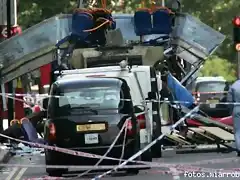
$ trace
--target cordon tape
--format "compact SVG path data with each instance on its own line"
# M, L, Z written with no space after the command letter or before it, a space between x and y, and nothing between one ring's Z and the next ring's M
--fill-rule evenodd
M68 149L52 146L45 145L37 143L30 142L14 138L1 134L0 135L2 137L13 140L30 145L36 147L43 148L60 152L76 156L79 156L91 158L96 158L100 159L102 158L106 159L113 160L121 161L122 159L113 158L109 157L92 154L78 151L75 151ZM135 154L130 158L127 160L122 160L126 162L114 167L112 170L107 172L102 175L101 175L97 178L100 178L110 173L115 170L123 168L128 162L132 162L144 164L146 165L141 167L155 167L153 166L171 168L169 167L177 168L180 166L178 165L161 163L149 162L139 161L135 161L134 159L139 156L157 142L157 141L162 139L166 134L163 134L157 138L144 148ZM171 129L171 131L175 129L179 124L199 108L197 107L196 107L173 125ZM208 164L209 163L219 163L229 161L236 161L236 158L230 158L228 159L224 159L210 160L204 161ZM55 166L55 168L61 167L62 169L62 166ZM183 165L186 166L185 162ZM93 167L95 166L92 167L93 169L97 166ZM122 132L123 130L125 128L122 128Z
M166 135L168 134L166 133L164 133L161 135L153 141L147 145L141 150L136 153L127 160L122 163L111 170L108 171L92 179L93 180L99 179L113 172L114 171L115 171L119 168L123 167L124 166L128 163L132 161L143 153L150 148L160 140ZM180 124L188 117L193 113L197 111L199 109L198 105L197 107L193 108L191 111L186 114L174 124L171 126L170 130L171 132Z
M75 151L70 149L62 148L59 147L46 145L38 143L30 142L23 140L15 138L8 136L5 135L0 133L0 136L5 138L8 139L19 142L20 143L27 144L34 147L47 149L50 150L56 151L72 155L77 156L92 158L97 159L105 158L106 159L119 161L121 159L116 158L106 157L99 155L97 155L89 153L79 151ZM144 163L144 161L134 161L132 162L140 163ZM145 113L137 113L137 115L143 114ZM130 120L131 117L126 120L126 121Z
M38 98L40 97L44 99L44 98L48 98L52 97L57 98L64 98L75 99L79 99L82 97L78 96L58 96L54 95L38 94L39 95L33 94L20 94L0 93L0 95L5 96L5 97L17 100L30 105L34 105L34 103L23 100L24 99L16 98L15 96L21 97L22 96L29 96ZM171 103L176 104L180 103L187 104L192 104L192 102L186 101L174 101L162 100L153 99L149 100L145 100L142 102L152 102L167 103ZM207 105L213 104L226 105L240 105L240 103L236 102L214 102L208 101L210 102L197 102L197 105L202 105L200 104ZM133 101L130 99L120 99L118 100L125 101Z
M124 151L125 143L126 139L127 125L127 124L129 120L126 120L123 126L120 131L116 137L113 142L108 149L101 159L99 159L99 160L94 166L94 167L98 167L98 166L104 159L112 149L115 145L121 134L122 134L123 130L125 130L124 132L124 136L122 149L122 153L120 159L119 163L120 162L121 162L122 157L123 159ZM90 169L81 174L77 176L79 178L89 173L92 169Z
M114 146L118 138L126 126L124 125L117 137L115 138L114 142L109 148L110 150L106 152L103 156L87 153L79 151L75 151L68 149L58 147L50 146L42 144L30 142L14 138L1 134L0 135L1 136L5 138L9 139L23 143L36 147L43 148L60 152L68 154L77 156L81 156L91 158L96 158L100 159L96 165L91 167L92 169L89 170L81 174L80 176L84 175L89 172L96 167L99 168L99 162L100 162L104 159L115 160L120 161L118 162L125 161L124 162L114 167L110 170L92 179L93 180L101 178L113 172L126 166L128 162L132 162L146 164L144 165L148 167L152 167L153 165L157 165L161 167L166 167L170 168L171 167L175 169L179 169L172 165L166 164L153 163L141 161L135 161L134 159L141 155L143 153L150 148L158 141L162 139L167 133L160 136L156 139L150 143L144 148L135 154L127 160L120 159L108 157L106 156L108 153ZM170 130L172 131L188 117L193 113L197 111L198 107L196 107L188 113L173 125L172 126ZM188 103L190 102L176 101L167 101L149 100L152 102L159 102L180 103ZM14 94L14 96L20 95L22 96L25 94ZM62 96L54 96L58 98L66 97ZM237 104L235 103L224 103L225 104ZM129 99L121 99L123 100L130 101ZM211 171L216 171L216 169L211 169ZM17 98L13 97L17 100L22 100ZM7 94L8 98L11 95ZM44 97L50 97L45 95ZM73 97L75 98L79 98L80 97ZM218 103L218 104L222 104L222 103Z
M68 149L52 146L45 145L37 143L30 142L14 138L1 134L0 135L2 137L17 141L18 142L24 143L35 147L43 148L60 152L76 156L79 156L91 158L96 158L100 159L102 158L112 160L120 161L121 159L114 158L101 156L99 155L92 154L78 151L75 151ZM134 156L127 160L127 163L128 162L132 162L144 164L148 167L156 165L161 167L165 167L167 168L172 167L176 167L176 165L160 163L150 162L138 161L134 161L135 157L137 157L139 156L145 151L153 145L159 140L165 136L165 134L164 134L160 136L155 140L137 153ZM205 161L207 163L219 163L229 161L236 161L236 158L231 158L227 159L209 160ZM191 115L191 111L187 114L176 123L172 126L172 130L179 124L188 116ZM116 169L120 168L121 169L124 165L120 164L119 167L115 168ZM59 167L63 167L61 166L56 166ZM93 167L92 167L93 169L95 168ZM124 162L125 163L126 163L126 161Z

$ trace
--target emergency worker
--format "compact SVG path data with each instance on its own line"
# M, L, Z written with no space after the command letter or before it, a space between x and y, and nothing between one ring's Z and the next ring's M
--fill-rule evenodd
M230 88L228 92L227 99L228 102L230 102L237 103L235 104L233 104L229 105L230 113L232 114L233 118L234 133L236 146L237 156L240 156L240 104L237 104L238 103L240 103L240 80L237 80Z

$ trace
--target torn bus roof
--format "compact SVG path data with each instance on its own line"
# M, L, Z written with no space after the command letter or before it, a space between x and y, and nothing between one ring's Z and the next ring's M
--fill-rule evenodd
M26 30L20 35L18 35L1 43L0 44L0 64L3 64L1 75L3 77L2 82L3 83L10 81L22 75L32 71L46 64L48 64L55 60L52 55L55 51L57 42L71 34L72 22L72 15L65 14L61 15L58 15L42 22ZM174 29L173 35L174 38L173 45L178 47L177 55L190 63L194 63L197 61L202 61L201 58L207 56L211 53L221 44L225 37L225 36L203 23L200 23L188 13L180 16ZM120 29L125 43L128 41L135 41L141 39L134 32L134 26L133 15L127 14L122 15L116 14L112 17L116 18L117 28ZM204 36L204 38L211 42L211 47L217 47L214 49L206 47L209 44L200 39ZM192 33L196 36L189 36L188 27L193 30L197 28L198 29ZM204 35L210 35L207 39ZM201 51L206 49L209 51Z

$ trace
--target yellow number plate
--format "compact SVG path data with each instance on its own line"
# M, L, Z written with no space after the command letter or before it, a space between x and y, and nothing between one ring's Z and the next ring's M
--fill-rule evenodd
M102 123L100 124L90 124L78 125L76 126L77 132L82 132L95 131L99 131L106 130L106 124Z
M219 103L219 100L207 100L207 103L210 104L215 104Z

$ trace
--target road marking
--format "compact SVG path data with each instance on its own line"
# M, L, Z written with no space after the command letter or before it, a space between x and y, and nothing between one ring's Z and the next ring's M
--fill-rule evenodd
M14 180L20 180L25 172L28 168L22 168L17 175L16 175Z
M19 168L16 167L14 168L13 169L6 179L4 180L12 180L13 177L18 170Z

